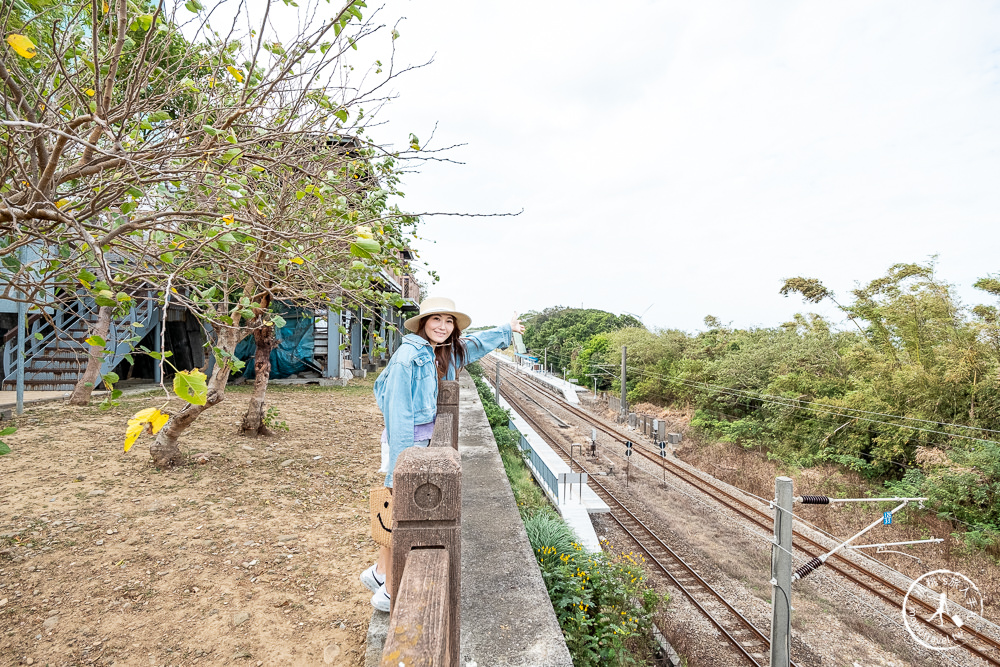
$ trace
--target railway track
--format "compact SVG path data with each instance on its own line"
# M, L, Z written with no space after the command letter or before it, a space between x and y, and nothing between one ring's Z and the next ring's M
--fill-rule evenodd
M595 428L619 443L633 442L633 451L674 476L699 490L768 533L773 532L773 515L735 495L704 473L698 474L668 459L664 459L650 445L634 440L634 435L625 434L591 414L567 402L547 385L501 363L501 392L505 380L523 389L527 388L585 424L589 428ZM922 599L912 596L908 599L920 609L916 616L928 630L947 638L990 665L1000 666L1000 644L990 636L967 626L961 628L968 637L956 638L953 632L932 622L932 616L938 607ZM837 553L825 563L828 568L897 609L901 609L907 591L875 572ZM829 551L828 547L799 530L793 530L793 547L809 560ZM540 431L542 435L561 450L567 461L572 461L558 441ZM571 462L581 467L579 459ZM512 403L524 401L514 397ZM599 492L610 507L611 503ZM596 483L596 479L591 476L590 481ZM621 504L616 498L613 503Z
M646 557L647 563L695 606L727 641L732 650L749 664L761 666L768 665L770 646L769 638L731 604L688 563L668 545L628 507L625 500L619 498L597 479L592 477L588 480L598 495L611 509L610 516L634 542L636 546ZM541 422L526 411L521 413L537 432L544 437L569 460L564 447L552 433L552 426ZM501 394L512 405L523 405L525 400L504 389L501 381Z

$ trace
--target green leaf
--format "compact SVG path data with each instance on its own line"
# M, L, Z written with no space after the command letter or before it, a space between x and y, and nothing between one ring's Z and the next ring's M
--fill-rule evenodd
M108 373L103 375L102 378L107 385L111 385L115 384L119 382L120 378L117 374L113 372Z
M194 405L206 405L208 389L207 386L207 376L199 370L195 369L190 371L179 371L174 377L173 388L178 397Z
M12 426L0 429L0 437L11 435L17 431L17 427ZM0 455L4 455L8 454L12 451L7 444L0 440Z
M343 122L347 122L349 115L346 109L341 108L334 112L334 115Z
M378 242L371 239L359 239L351 243L350 247L350 251L353 256L364 258L371 258L377 253L382 249Z
M184 5L187 10L193 13L196 13L204 8L198 0L191 0Z
M43 340L43 336L40 332L36 332L33 337L37 340Z
M105 347L106 343L105 339L102 337L97 335L93 335L84 340L86 343L93 346Z
M93 282L97 280L96 275L84 269L77 274L78 279L82 281Z
M274 314L270 317L276 329L286 326L286 320L279 315Z
M208 134L212 136L218 136L221 132L215 128L210 125L202 125L202 130Z
M169 120L171 119L169 112L163 111L158 111L149 115L146 119L150 122L157 122Z

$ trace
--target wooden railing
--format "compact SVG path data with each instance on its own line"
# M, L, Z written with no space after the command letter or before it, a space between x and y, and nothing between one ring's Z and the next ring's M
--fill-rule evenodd
M438 409L434 433L429 448L410 447L399 456L394 470L392 554L387 583L391 598L391 616L382 658L383 667L426 665L458 667L460 652L461 527L461 466L458 450L458 381L439 382Z

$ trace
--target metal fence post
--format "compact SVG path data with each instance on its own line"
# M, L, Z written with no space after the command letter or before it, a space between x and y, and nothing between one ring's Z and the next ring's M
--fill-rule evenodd
M777 477L775 485L775 503L774 536L775 543L772 547L772 620L770 636L770 667L788 667L790 659L790 628L792 559L791 555L792 543L792 530L793 480L787 477Z

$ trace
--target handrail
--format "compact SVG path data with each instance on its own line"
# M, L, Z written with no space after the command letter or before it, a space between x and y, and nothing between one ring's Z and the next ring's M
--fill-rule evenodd
M396 667L401 663L458 667L460 652L461 547L461 461L457 450L459 393L457 381L441 381L438 394L438 417L429 448L409 447L398 457L394 474L392 548L391 562L386 582L391 600L391 617L381 664L387 667Z
M518 434L519 439L518 443L519 447L522 452L528 452L528 462L531 467L542 479L540 480L553 496L555 504L559 505L559 486L557 477L551 470L545 462L535 451L528 440L520 432L514 424L513 420L508 421L508 429Z

